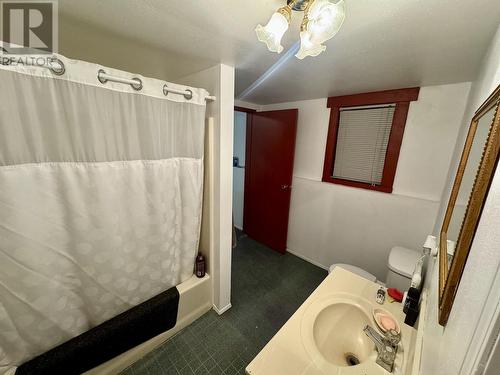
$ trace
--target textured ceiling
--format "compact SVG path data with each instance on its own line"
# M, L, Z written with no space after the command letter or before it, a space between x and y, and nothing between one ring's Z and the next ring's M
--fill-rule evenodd
M327 51L318 57L301 60L292 57L244 100L261 104L316 98L334 95L419 85L429 85L474 80L480 62L493 35L500 23L500 7L497 0L346 0L347 18L338 35L327 43ZM256 40L254 30L257 23L265 23L273 11L286 1L270 0L58 0L61 18L74 19L89 28L88 40L91 29L96 29L94 43L99 43L99 34L108 33L129 39L138 45L160 50L167 57L170 76L179 76L220 62L236 66L236 95L245 89L279 59L280 55L268 52L264 45ZM295 13L292 25L282 43L288 49L298 38L301 13ZM77 42L79 37L65 35ZM113 53L126 53L118 48Z

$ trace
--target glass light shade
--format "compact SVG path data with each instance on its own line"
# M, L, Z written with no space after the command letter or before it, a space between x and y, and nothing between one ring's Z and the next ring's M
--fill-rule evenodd
M308 56L312 56L313 57L318 55L326 50L326 46L325 46L320 43L314 43L311 39L311 33L307 30L301 31L300 36L301 40L300 49L295 56L300 59L303 59Z
M334 3L330 0L315 0L309 10L307 15L308 21L301 33L301 47L299 51L296 55L297 58L302 59L308 56L317 56L327 48L322 44L330 39L338 33L345 19L345 8L344 1L340 0Z
M281 44L281 40L283 36L288 29L289 23L285 16L281 13L275 12L272 16L270 20L265 27L259 24L255 29L257 36L258 40L266 44L269 51L274 52L280 53L283 51L283 47Z

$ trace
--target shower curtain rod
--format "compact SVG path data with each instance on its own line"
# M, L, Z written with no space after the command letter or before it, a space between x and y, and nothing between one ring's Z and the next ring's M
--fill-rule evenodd
M111 75L106 73L103 69L100 69L98 73L98 79L101 83L105 83L108 81L110 81L127 84L131 85L132 88L136 90L141 90L143 86L141 79L136 77L130 79ZM184 90L177 89L168 87L166 83L163 87L163 92L166 97L170 93L182 95L188 100L192 99L193 94L191 90L188 89ZM204 100L211 101L215 101L217 97L213 96L207 96Z
M127 84L131 85L132 88L138 91L144 87L141 79L136 77L130 79L111 75L106 73L103 69L99 69L97 76L98 80L103 84L110 81ZM54 58L50 63L38 64L31 64L27 61L27 65L34 65L46 68L50 70L55 74L59 76L63 75L66 71L64 63L59 58ZM182 90L168 87L166 83L163 87L163 92L166 97L169 93L183 95L188 100L192 99L193 94L190 89ZM205 101L216 101L216 96L205 96ZM4 61L0 58L0 63L3 65L10 65L10 60ZM54 62L57 64L54 66Z

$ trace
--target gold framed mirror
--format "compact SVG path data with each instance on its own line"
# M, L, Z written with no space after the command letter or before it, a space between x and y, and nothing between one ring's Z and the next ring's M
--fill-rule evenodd
M439 323L444 326L447 322L472 243L488 191L499 159L500 139L500 115L499 111L500 95L500 85L481 106L476 112L471 122L459 165L454 182L440 234L439 249Z

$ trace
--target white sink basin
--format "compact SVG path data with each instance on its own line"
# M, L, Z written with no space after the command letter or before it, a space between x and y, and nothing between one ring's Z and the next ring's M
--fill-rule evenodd
M317 367L326 371L331 371L337 368L361 365L369 359L374 360L376 356L376 350L374 344L362 330L367 325L373 325L371 315L372 308L370 303L362 298L354 295L339 293L311 304L305 312L302 319L301 332L305 349Z
M370 318L359 306L349 303L338 302L330 305L321 310L315 319L313 329L314 342L318 350L327 362L337 366L351 366L359 364L365 361L373 351L374 345L362 330L366 325L371 323Z

